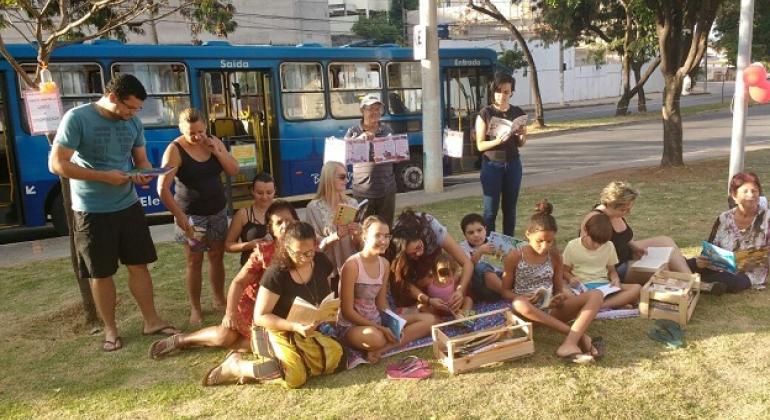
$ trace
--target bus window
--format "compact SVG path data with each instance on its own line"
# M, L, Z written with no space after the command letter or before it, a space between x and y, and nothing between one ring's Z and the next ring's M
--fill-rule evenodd
M421 113L422 98L421 95L421 67L419 62L392 62L387 64L388 102L388 108L390 113L395 115L416 114Z
M359 62L357 63L333 63L329 64L330 99L332 116L336 118L349 118L360 117L361 113L359 108L359 104L362 97L371 93L379 95L381 91L380 64L376 62Z
M323 119L326 113L322 80L323 72L320 63L299 63L283 62L280 68L283 115L288 120L300 120Z
M145 126L175 126L180 112L186 108L190 107L190 100L187 71L185 65L178 63L115 63L112 67L113 77L123 73L131 74L139 79L144 86L148 96L144 102L142 110L137 114Z
M60 92L64 111L66 111L76 106L97 100L103 93L103 80L101 67L97 64L69 63L51 63L48 68ZM33 79L35 75L36 66L28 65L23 65L25 70ZM21 77L20 82L22 97L28 88ZM21 107L22 111L27 108ZM26 121L26 117L22 121Z

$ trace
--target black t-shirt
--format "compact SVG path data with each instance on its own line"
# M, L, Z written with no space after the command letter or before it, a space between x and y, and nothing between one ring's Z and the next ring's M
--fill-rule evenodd
M314 265L310 280L305 284L298 284L291 277L289 271L275 266L271 266L264 272L260 285L280 296L271 314L282 318L286 318L294 301L297 296L317 306L325 297L331 293L328 278L334 269L333 265L323 253L317 251L314 258Z
M519 155L517 143L519 136L513 135L508 141L484 152L484 155L491 160L501 161L502 160L509 161L518 157ZM511 105L505 113L497 109L492 105L488 105L479 112L479 115L488 127L492 117L502 118L511 121L525 113L521 108ZM485 141L494 140L487 137Z

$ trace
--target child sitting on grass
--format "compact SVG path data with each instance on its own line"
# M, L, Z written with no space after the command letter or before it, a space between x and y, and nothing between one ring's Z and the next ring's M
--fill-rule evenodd
M496 251L494 246L487 241L487 230L482 215L471 213L463 217L461 221L461 227L465 240L461 242L460 246L471 259L474 265L474 271L471 282L471 290L476 299L486 301L495 301L501 299L502 283L502 271L491 264L486 256L494 255Z
M449 306L451 296L459 283L458 273L459 267L457 263L446 253L441 253L437 259L431 281L424 291L429 298L427 302L418 304L418 309L422 312L430 312L436 315L447 315L464 316L468 314L472 308L473 302L469 296L465 296L459 312L453 312Z
M612 236L613 229L609 217L602 213L597 213L585 222L585 233L579 237L570 241L563 252L563 259L565 267L564 277L573 289L580 289L581 283L585 289L592 290L606 285L610 285L622 289L605 297L602 308L614 309L619 308L626 308L639 299L641 286L637 284L621 284L615 266L619 261L613 244L610 240Z
M513 250L505 258L502 291L503 297L512 301L513 310L527 319L561 333L566 336L563 342L556 350L556 355L565 362L581 364L589 363L603 356L603 342L599 336L592 340L586 332L602 304L602 294L598 291L590 291L577 296L566 292L569 288L562 282L562 262L558 251L554 245L557 228L556 222L552 215L553 206L545 200L538 204L525 233L528 243L519 250ZM571 326L567 322L574 320Z

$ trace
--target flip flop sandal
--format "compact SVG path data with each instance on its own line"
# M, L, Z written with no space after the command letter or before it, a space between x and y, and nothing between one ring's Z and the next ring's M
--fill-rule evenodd
M427 361L416 356L407 356L395 363L389 364L386 367L386 371L391 371L404 370L409 369L414 367L419 368L431 368Z
M109 340L104 340L102 344L102 352L111 352L116 351L122 349L123 345L122 338L118 336L111 341Z
M179 341L181 337L181 334L175 334L175 335L162 339L156 341L151 344L148 354L151 359L156 360L162 359L180 349Z
M594 362L596 360L593 356L583 353L576 352L578 353L573 353L563 356L558 356L563 363L569 364L586 365Z
M165 325L167 326L160 327L154 330L147 332L141 333L145 336L155 335L172 336L181 333L181 330L179 330L175 327L171 325Z
M386 374L389 379L400 380L420 380L428 378L432 375L432 370L428 367L420 367L419 363L415 363L410 366L403 369L394 369L390 370L386 369Z
M669 348L674 349L682 347L683 343L679 340L675 339L668 330L665 329L658 326L653 326L648 332L648 336L655 341L665 344Z
M660 319L656 321L656 325L664 329L670 333L673 338L680 341L684 342L684 333L679 324L674 321L666 319Z
M243 379L234 375L229 375L225 377L222 372L223 372L223 366L227 363L229 358L236 352L230 351L226 356L224 361L207 372L202 381L203 387L214 386L235 383Z

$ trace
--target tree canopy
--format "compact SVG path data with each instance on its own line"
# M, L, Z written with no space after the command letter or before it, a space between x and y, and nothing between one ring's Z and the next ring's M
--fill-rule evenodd
M727 55L728 61L735 66L736 62L738 43L738 35L740 15L740 1L733 1L731 2L725 2L717 16L715 23L714 30L719 38L715 44L718 48L724 49ZM752 61L759 61L770 62L770 1L754 1L754 8L753 30L752 41L752 49L751 53Z

